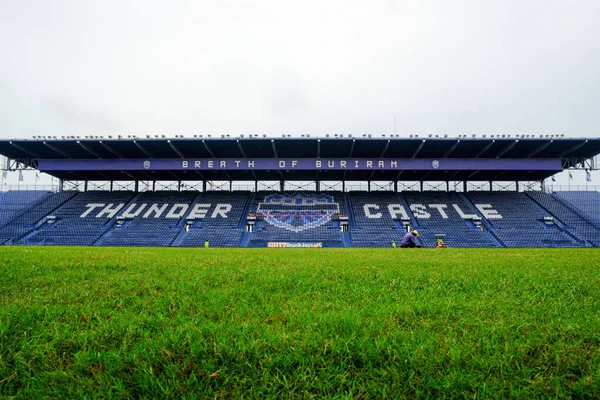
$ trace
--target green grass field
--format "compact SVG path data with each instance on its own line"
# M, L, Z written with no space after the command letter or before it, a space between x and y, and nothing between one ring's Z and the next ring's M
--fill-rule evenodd
M600 398L600 251L596 249L475 249L191 249L0 247L0 397L126 397L191 398L236 397L459 398Z

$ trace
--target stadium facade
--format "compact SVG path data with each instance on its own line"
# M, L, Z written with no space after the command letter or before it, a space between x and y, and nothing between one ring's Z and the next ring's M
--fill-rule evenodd
M594 247L600 246L600 193L595 191L550 193L542 186L545 179L565 169L595 169L593 158L600 153L600 139L566 139L553 136L511 138L506 135L486 138L390 137L269 138L251 134L247 137L165 138L161 137L45 138L0 141L0 154L8 158L10 169L37 169L61 180L59 191L11 191L0 194L0 243L6 245L201 246L208 241L211 246L304 247L389 247L392 242L399 243L407 229L419 229L421 243L431 248L440 236L452 247ZM249 182L248 190L233 190L233 182ZM363 182L365 190L351 190L350 183ZM494 181L514 190L494 191ZM483 182L476 190L469 190L469 182ZM99 182L105 182L103 190L93 190ZM539 190L530 190L537 181Z

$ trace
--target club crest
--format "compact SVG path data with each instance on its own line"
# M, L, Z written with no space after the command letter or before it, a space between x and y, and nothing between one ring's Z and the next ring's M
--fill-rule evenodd
M438 169L440 165L440 162L437 160L433 160L432 165L432 166L434 169Z
M145 169L149 169L151 165L151 162L149 160L145 160L143 163L144 170Z
M333 196L314 194L295 193L287 195L272 195L264 197L264 201L259 204L257 212L265 215L265 221L276 227L294 232L299 232L324 225L331 220L332 216L338 213L340 209L339 204L335 202Z

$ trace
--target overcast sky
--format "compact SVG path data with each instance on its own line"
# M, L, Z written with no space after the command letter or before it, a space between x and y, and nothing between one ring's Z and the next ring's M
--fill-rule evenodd
M541 0L373 1L355 0L305 1L272 1L34 0L0 0L0 138L30 137L34 135L174 134L263 133L269 134L392 133L396 117L398 134L525 133L563 133L570 136L599 137L600 131L600 0Z
M0 138L25 137L36 135L135 133L201 134L214 133L320 134L331 133L392 133L396 116L398 133L563 133L576 136L598 136L600 129L600 0L402 1L164 1L0 0Z

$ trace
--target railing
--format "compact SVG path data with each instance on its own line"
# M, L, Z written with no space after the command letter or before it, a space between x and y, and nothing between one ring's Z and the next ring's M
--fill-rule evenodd
M547 185L545 190L547 193L567 191L600 191L600 185Z
M33 190L58 192L59 184L14 184L0 186L0 192ZM600 191L600 185L558 185L546 184L544 191L548 193L566 191ZM369 187L367 182L348 182L345 186L345 192L358 191L367 191ZM509 191L516 191L516 183L507 184L492 182L492 191L496 192ZM63 191L85 191L83 182L71 181L63 183ZM177 183L169 182L156 182L155 191L178 191ZM543 191L538 181L534 183L520 183L519 192L530 191ZM92 191L110 191L110 185L104 182L100 183L89 182L87 190ZM490 191L489 183L476 184L468 182L467 191ZM133 191L135 185L127 183L114 182L112 191ZM414 184L398 182L398 191L420 191L419 183ZM231 191L244 191L255 192L254 184L232 184ZM393 184L378 185L372 182L370 189L374 192L379 191L394 191ZM424 181L424 191L446 191L446 185L429 185ZM195 191L202 192L202 186L182 183L180 191ZM207 191L229 191L229 185L207 185ZM138 192L152 191L152 184L140 181L138 188ZM279 191L279 184L275 185L259 185L259 191ZM299 191L315 191L313 189L286 186L284 190L288 192ZM463 192L462 184L458 185L450 184L450 192ZM321 187L321 190L331 190L331 186Z

